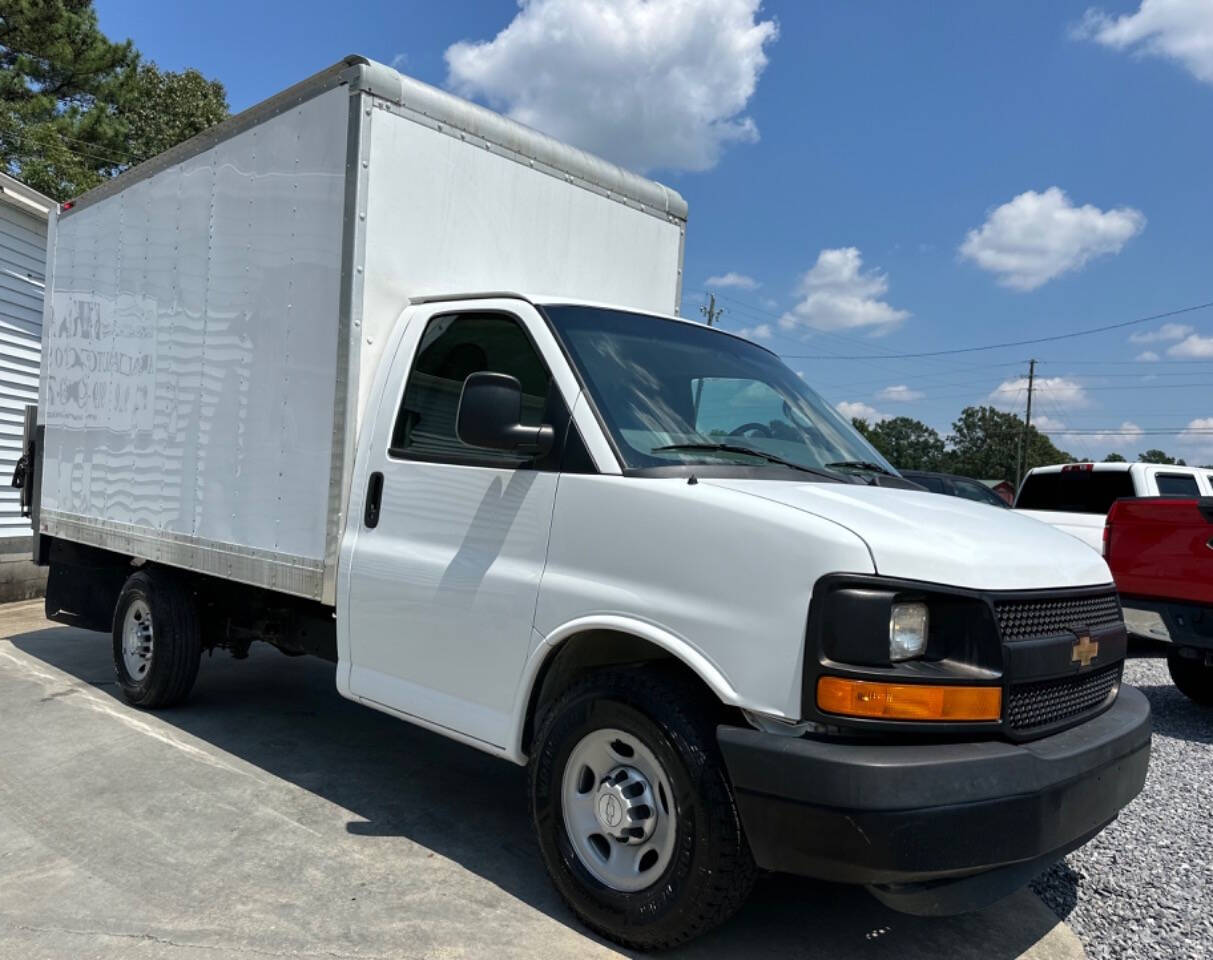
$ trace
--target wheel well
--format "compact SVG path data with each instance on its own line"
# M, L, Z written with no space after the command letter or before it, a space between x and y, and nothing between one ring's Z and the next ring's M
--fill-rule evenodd
M669 651L646 639L620 631L599 629L585 631L569 637L544 661L532 686L522 733L522 752L529 753L538 721L547 706L552 702L574 681L592 670L607 667L651 665L680 674L692 682L704 695L704 701L718 710L722 721L740 717L740 711L723 703L716 694L693 669Z

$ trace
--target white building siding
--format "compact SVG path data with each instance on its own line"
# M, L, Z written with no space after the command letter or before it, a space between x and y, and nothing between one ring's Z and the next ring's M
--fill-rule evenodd
M25 405L37 402L42 330L43 290L45 277L47 224L45 217L9 202L0 202L0 539L28 536L31 532L28 518L21 517L18 491L10 486L13 469L21 453Z

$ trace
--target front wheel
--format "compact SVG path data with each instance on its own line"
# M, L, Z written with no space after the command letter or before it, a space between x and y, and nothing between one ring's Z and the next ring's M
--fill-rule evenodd
M572 685L542 718L530 763L532 813L546 867L559 893L581 920L598 933L633 949L660 949L675 946L724 921L741 906L753 883L754 867L715 740L710 705L695 687L651 668L602 670Z
M1203 659L1190 659L1183 657L1176 651L1168 654L1168 667L1175 686L1186 696L1196 703L1205 706L1213 706L1213 665L1206 664Z
M113 624L113 657L119 686L128 702L146 709L171 706L184 700L195 682L201 654L200 624L194 599L176 576L162 570L140 570L128 578L117 600Z

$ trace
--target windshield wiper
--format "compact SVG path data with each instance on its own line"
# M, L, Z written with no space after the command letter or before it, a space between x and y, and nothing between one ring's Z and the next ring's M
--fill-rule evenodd
M683 443L660 446L651 449L650 453L669 451L709 451L735 453L757 457L768 462L785 466L838 482L843 478L829 471L806 466L761 450L737 444L701 442L702 443Z
M881 465L871 461L855 460L826 463L825 467L832 468L852 469L866 471L892 477L899 476Z

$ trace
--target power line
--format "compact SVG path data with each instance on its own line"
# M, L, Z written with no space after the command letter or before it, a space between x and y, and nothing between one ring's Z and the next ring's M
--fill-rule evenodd
M781 354L784 358L795 359L869 360L874 359L902 359L934 357L1030 345L1048 342L1052 342L1100 333L1181 315L1213 307L1213 301L1199 304L1121 322L1094 327L1068 333L1043 337L976 346L910 353L890 354L874 358L870 355L854 356L828 356L797 354Z
M1099 428L1068 428L1050 429L1046 432L1052 435L1127 437L1152 436L1170 436L1182 434L1197 436L1213 436L1213 428L1194 428L1186 426L1171 428L1126 428L1122 425L1117 427Z
M103 161L115 166L125 166L140 162L136 160L123 160L79 148L71 148L62 143L57 146L61 151L81 159L92 161ZM26 145L24 149L29 152L38 153L45 157L50 150L51 145L42 142L30 137L7 130L0 132L0 138L7 138ZM74 138L60 138L64 139L76 139Z

